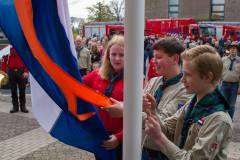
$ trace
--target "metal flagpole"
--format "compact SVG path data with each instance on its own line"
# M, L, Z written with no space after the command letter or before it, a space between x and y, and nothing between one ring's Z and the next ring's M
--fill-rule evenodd
M124 84L124 121L123 154L123 160L140 160L141 158L142 119L142 110L143 76L143 64L144 42L144 0L125 0L125 45Z

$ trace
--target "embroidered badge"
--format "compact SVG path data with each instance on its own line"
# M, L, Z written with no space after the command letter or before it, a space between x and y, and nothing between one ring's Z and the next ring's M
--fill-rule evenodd
M218 143L212 143L210 147L210 151L212 152L216 150L218 147Z
M198 124L200 124L202 126L204 123L205 119L203 117L198 120Z

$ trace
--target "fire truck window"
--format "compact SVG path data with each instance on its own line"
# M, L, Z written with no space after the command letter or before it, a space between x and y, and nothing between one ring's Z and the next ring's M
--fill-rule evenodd
M204 35L209 35L209 30L206 28L201 28L201 34Z
M240 37L240 31L236 31L237 36Z
M209 35L214 36L216 35L216 32L214 28L208 28Z
M193 27L192 32L194 35L198 35L198 29L194 29Z
M228 35L233 36L234 35L234 31L233 30L229 30L227 31Z

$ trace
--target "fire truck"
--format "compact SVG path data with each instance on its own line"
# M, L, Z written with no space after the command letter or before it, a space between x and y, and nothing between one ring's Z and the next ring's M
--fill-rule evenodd
M240 26L224 25L223 28L223 33L222 33L224 40L228 40L228 39L232 41L240 41Z
M192 24L196 24L196 22L194 19L190 18L179 18L175 19L148 19L146 20L145 29L147 31L148 35L152 35L163 36L167 34L168 33L173 33L180 34L185 38L189 33L189 25Z
M194 19L190 18L179 18L177 19L147 19L145 23L145 35L148 36L152 35L159 36L161 36L160 37L165 35L168 33L175 33L183 35L184 39L189 33L189 25L192 24L196 24L196 22ZM124 32L124 28L123 24L108 24L110 25L106 25L106 35L110 36L117 33L118 34L123 34Z
M115 34L124 34L124 25L122 24L118 24L112 25L114 24L110 25L112 24L108 25L106 25L106 34L107 36L111 36Z
M211 24L190 24L189 31L189 35L191 39L196 40L197 40L201 37L204 43L205 42L206 42L209 37L216 39L216 26Z

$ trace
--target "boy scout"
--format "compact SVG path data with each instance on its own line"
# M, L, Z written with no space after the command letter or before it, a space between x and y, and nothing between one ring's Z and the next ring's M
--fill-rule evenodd
M238 87L239 87L240 73L240 57L237 56L238 49L239 47L237 43L233 41L229 47L229 55L222 58L223 64L223 65L222 84L221 89L224 95L228 101L230 105L230 109L229 111L231 118L233 118L235 109L235 105L237 97Z
M233 128L231 119L227 111L229 106L217 88L217 84L220 80L223 66L221 59L212 47L204 45L185 51L182 56L183 60L183 69L184 75L182 81L188 93L193 93L196 95L186 105L176 112L173 116L168 118L163 121L157 117L155 112L151 109L152 113L148 115L146 122L146 131L147 133L155 143L155 146L170 159L179 160L211 160L215 159L220 160L227 160L227 147L231 140ZM145 105L143 109L153 108L154 98L149 96L148 101L150 105Z
M159 118L163 120L171 116L189 100L190 96L186 94L186 91L182 82L181 81L182 75L180 67L181 59L181 54L185 49L177 39L173 38L165 38L158 41L153 45L154 55L155 64L157 69L161 74L163 76L152 78L146 86L144 90L146 94L143 98L144 99L151 95L153 96L155 100L154 108L155 112ZM162 154L154 147L152 140L148 137L146 137L142 154L142 160L157 159L162 158ZM143 133L143 137L145 136Z

